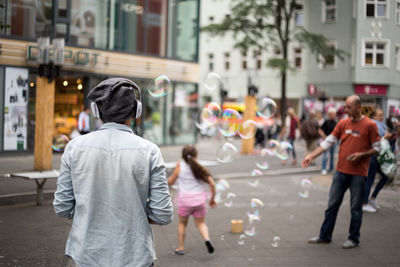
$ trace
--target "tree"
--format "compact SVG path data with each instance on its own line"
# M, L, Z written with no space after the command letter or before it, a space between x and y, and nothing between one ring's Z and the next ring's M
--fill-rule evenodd
M232 0L231 14L225 17L221 23L211 24L202 28L202 31L207 32L212 36L221 36L228 32L232 32L235 40L234 48L239 50L244 53L251 49L257 49L258 51L267 50L272 46L279 49L282 54L282 58L272 58L267 61L267 67L279 68L281 80L281 100L280 111L283 122L285 117L287 71L291 69L288 60L288 49L289 45L292 41L296 41L307 46L316 57L317 62L336 56L342 60L347 53L328 45L328 39L323 35L310 32L301 26L296 26L294 22L296 11L302 7L297 0Z

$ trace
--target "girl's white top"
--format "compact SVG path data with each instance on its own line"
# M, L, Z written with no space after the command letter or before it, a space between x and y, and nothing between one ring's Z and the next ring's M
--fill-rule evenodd
M181 160L180 163L180 172L178 176L177 182L179 191L179 193L195 193L206 192L205 183L204 181L195 178L191 169L189 165L183 160Z

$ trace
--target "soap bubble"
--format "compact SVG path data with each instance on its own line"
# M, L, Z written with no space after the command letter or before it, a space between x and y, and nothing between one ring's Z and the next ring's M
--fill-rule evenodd
M165 75L160 75L154 79L154 86L149 87L148 91L150 95L157 98L165 96L171 89L171 82L169 78Z
M242 234L241 234L239 238L238 244L241 245L245 244L244 243L244 239L246 238L246 235Z
M256 222L254 221L260 222L261 220L259 213L259 212L257 209L256 211L252 213L253 212L248 211L247 214L249 222L251 223Z
M257 124L255 121L251 120L245 120L239 127L239 136L243 139L249 139L254 137L256 132Z
M272 152L268 149L265 148L261 150L260 155L260 159L256 162L256 166L261 169L264 170L265 170L269 168L269 165L267 159L268 156L271 156Z
M262 176L262 172L257 169L255 169L251 172L251 176Z
M279 246L280 237L278 236L274 236L273 240L273 244L272 242L271 246L276 248L277 247Z
M264 203L260 200L256 198L253 198L250 203L251 207L254 208L258 206L259 206L263 207L264 205Z
M302 179L299 185L298 195L303 198L308 198L309 196L309 194L312 189L312 182L308 179Z
M214 91L220 88L220 86L222 82L221 78L218 74L214 72L211 72L207 74L204 80L204 88L208 91Z
M236 194L235 194L231 192L230 191L227 195L227 199L228 199L236 197Z
M56 152L60 152L64 151L64 150L66 146L69 141L69 138L65 135L61 134L53 139L52 149Z
M232 207L233 206L233 202L232 201L228 201L224 203L224 206L228 207Z
M247 230L245 230L245 234L248 236L255 236L257 233L254 225L253 227L252 225L251 229Z
M208 103L202 110L201 115L201 123L210 126L216 125L217 122L221 112L221 108L220 107L217 103L211 102L212 103Z
M223 110L222 114L218 121L217 126L219 131L223 136L227 137L231 137L236 135L239 129L240 124L242 119L241 116L238 111L228 108L224 110Z
M257 187L259 184L259 180L257 179L255 180L250 180L248 184L253 187Z
M238 154L238 150L237 149L233 144L229 143L225 143L225 144L218 148L216 158L218 162L225 163L235 160Z
M217 183L216 186L216 190L220 192L223 191L225 191L230 188L230 186L229 182L224 179L220 179Z
M258 103L257 107L258 105L257 115L265 119L268 119L273 116L276 112L277 107L276 103L272 99L265 97L260 99L259 99Z

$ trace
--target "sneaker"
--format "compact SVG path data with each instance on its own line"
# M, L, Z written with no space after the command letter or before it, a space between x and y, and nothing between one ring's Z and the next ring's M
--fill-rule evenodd
M326 171L325 169L321 171L322 176L323 175L327 175L327 169Z
M308 241L308 243L313 244L321 244L325 243L326 244L331 242L322 239L318 236L316 237L310 238Z
M207 240L206 242L205 240L205 244L207 248L207 249L210 254L214 252L214 248L209 240Z
M178 249L174 251L175 254L181 256L183 256L185 254L184 251L185 250L180 250Z
M345 241L342 246L343 249L349 249L357 247L359 244L355 242L352 240L349 239Z
M374 207L375 209L379 209L380 207L376 202L375 200L371 199L369 200L369 204L371 204L373 208Z
M370 204L366 204L368 205L363 205L362 210L365 212L371 213L375 213L378 211Z

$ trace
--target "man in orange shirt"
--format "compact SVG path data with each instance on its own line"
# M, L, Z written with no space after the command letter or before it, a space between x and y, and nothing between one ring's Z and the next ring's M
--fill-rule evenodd
M360 231L363 213L362 209L364 185L368 174L368 168L371 155L377 154L380 150L380 138L376 124L368 118L362 115L361 110L361 99L356 95L351 95L346 100L345 110L348 115L348 119L342 119L336 126L334 130L320 145L317 149L303 159L302 166L305 167L309 166L313 159L321 154L338 141L340 140L340 147L336 173L334 175L329 195L328 207L325 212L325 218L321 228L319 236L310 239L308 243L330 243L336 220L337 215L345 193L348 188L350 188L351 196L351 219L348 240L345 241L342 247L346 249L357 247L359 244Z

